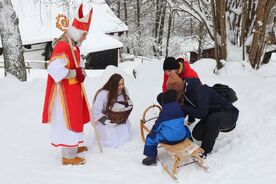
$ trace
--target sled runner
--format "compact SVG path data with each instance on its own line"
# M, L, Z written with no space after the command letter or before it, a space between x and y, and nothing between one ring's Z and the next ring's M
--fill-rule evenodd
M164 144L166 143L160 143L159 145L164 148L165 151L169 153L169 154L172 158L173 162L173 166L171 170L166 163L160 160L164 170L174 179L177 180L176 173L177 173L177 169L183 166L188 165L192 163L196 163L200 166L206 170L208 169L207 165L205 164L203 160L199 155L204 152L204 150L189 139L186 139L181 142L174 145ZM145 142L145 132L147 135L150 131L150 130L146 125L147 122L154 120L158 118L158 115L154 117L147 117L149 112L155 110L155 109L160 112L161 108L161 107L157 105L153 105L151 106L150 106L144 111L142 119L140 121L140 131L142 140ZM183 165L181 165L182 161L193 160L192 162L189 162Z

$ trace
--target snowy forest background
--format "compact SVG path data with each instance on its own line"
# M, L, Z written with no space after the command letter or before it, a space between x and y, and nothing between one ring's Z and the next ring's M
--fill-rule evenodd
M193 51L198 52L198 59L200 59L204 49L215 46L215 56L218 60L231 60L230 53L233 46L241 50L241 58L250 62L252 68L258 68L262 64L263 56L269 45L276 44L275 34L276 14L276 1L272 0L264 0L260 1L256 0L156 0L152 1L146 0L135 0L130 1L126 0L108 0L107 2L121 19L129 26L129 32L126 36L125 41L127 48L127 52L131 52L135 55L144 55L158 57L172 55L179 55ZM194 50L185 50L185 46L194 43ZM220 62L217 67L221 67Z
M112 9L117 16L127 25L129 30L119 38L125 44L122 53L132 54L135 56L142 56L159 59L168 56L182 56L188 58L189 52L193 51L198 54L198 59L201 58L204 49L214 48L214 57L217 62L217 68L223 67L223 60L229 61L234 60L242 60L248 62L254 69L258 69L263 62L269 62L265 55L267 51L275 50L276 38L275 40L276 20L276 1L272 0L177 0L106 0L106 2ZM21 80L26 80L26 76L22 46L20 38L20 31L18 28L18 17L17 17L10 0L0 0L0 31L4 54L6 71L16 76ZM63 6L66 8L71 8L74 1L66 0L32 0L41 5L46 5L50 8L56 6ZM235 56L230 52L233 50L240 50L240 54ZM12 36L17 42L11 41ZM90 3L94 0L88 0ZM7 35L11 35L8 39Z

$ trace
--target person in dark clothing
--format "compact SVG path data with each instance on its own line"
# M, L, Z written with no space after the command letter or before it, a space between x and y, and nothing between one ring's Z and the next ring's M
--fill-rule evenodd
M196 84L193 80L189 79L185 79L186 84L185 87L185 102L182 109L185 113L194 117L200 119L200 120L193 129L192 134L195 139L202 141L201 147L205 150L203 156L205 156L212 151L214 145L219 132L227 132L232 130L235 128L239 113L239 110L224 98L216 91L207 85L200 85Z
M191 79L197 83L201 84L201 82L195 70L193 70L187 60L183 58L179 58L175 59L174 57L168 57L164 59L163 65L164 75L162 87L162 91L165 92L167 89L167 82L169 77L171 73L174 73L177 74L183 81L185 77ZM192 123L195 122L195 118L191 116L189 116L188 119L188 123Z
M169 77L170 73L176 73L182 80L185 78L192 78L199 81L201 84L201 82L195 70L193 70L188 62L188 61L183 58L180 58L176 59L173 57L168 57L164 60L163 65L164 77L163 79L162 90L164 93L167 89L167 85L166 84Z
M186 138L190 138L191 134L187 126L184 125L184 114L179 103L177 101L177 92L174 90L169 90L165 92L160 94L159 94L157 98L159 103L162 107L158 118L152 128L146 139L143 153L147 156L142 162L142 164L147 165L153 165L156 163L157 151L157 147L160 142L168 144L175 144L182 141Z

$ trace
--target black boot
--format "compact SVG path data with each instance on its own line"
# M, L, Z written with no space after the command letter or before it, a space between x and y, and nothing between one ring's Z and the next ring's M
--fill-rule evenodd
M156 165L157 161L156 162L156 157L145 157L147 158L143 159L142 164L148 166Z
M202 159L206 159L207 157L207 153L203 152L204 153L200 153L199 155Z

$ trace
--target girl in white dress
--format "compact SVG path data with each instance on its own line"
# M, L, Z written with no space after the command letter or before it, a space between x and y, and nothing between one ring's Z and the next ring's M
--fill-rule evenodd
M121 145L130 140L130 123L127 116L119 121L112 119L112 112L126 112L130 113L132 109L132 102L129 98L124 85L124 81L123 77L119 74L113 74L101 89L98 90L94 98L92 109L92 120L96 125L98 132L99 136L99 140L102 146L115 148Z

